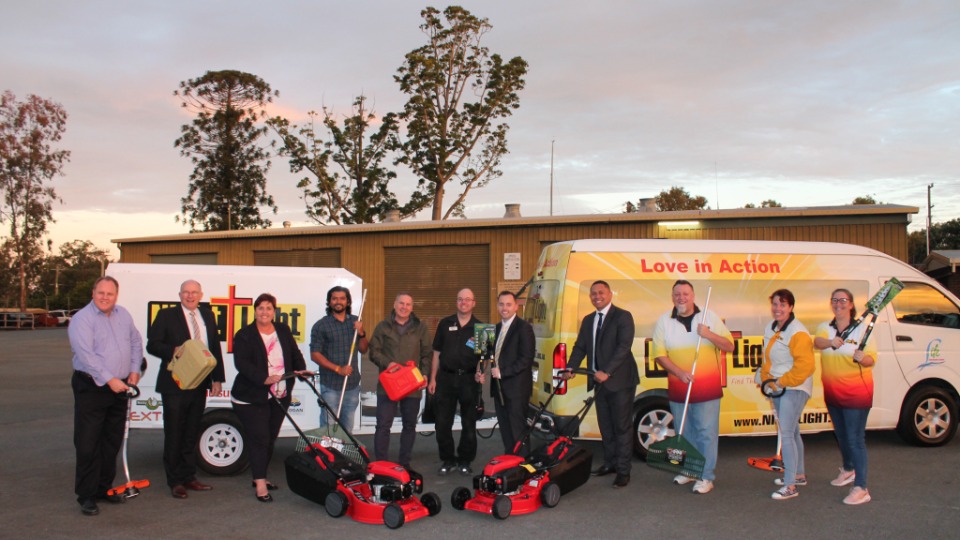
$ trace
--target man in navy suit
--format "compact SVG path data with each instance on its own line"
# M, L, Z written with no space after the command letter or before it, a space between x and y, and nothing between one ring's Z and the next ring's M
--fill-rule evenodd
M526 412L532 391L532 368L535 351L535 337L532 325L516 315L519 307L516 297L512 292L504 291L498 295L498 308L502 321L496 325L496 341L494 362L491 369L491 395L494 401L501 435L506 453L514 453L525 456L528 450L526 441L521 441L526 425ZM517 448L518 441L523 443Z
M603 449L603 464L592 473L598 477L616 472L614 487L624 487L629 484L633 447L632 420L632 409L636 388L639 383L639 372L631 349L635 333L635 325L631 313L612 305L612 292L606 281L595 281L590 288L590 300L596 311L584 317L569 362L569 367L578 368L585 357L590 361L587 367L595 371L593 380L588 383L588 388L595 388L598 425L600 429Z
M211 390L212 395L219 395L225 375L220 342L215 315L208 306L199 306L203 296L201 285L197 281L189 280L182 283L179 294L181 305L160 310L148 331L147 351L161 360L155 389L163 396L164 445L163 460L168 484L174 498L187 499L187 490L206 491L213 488L196 480L196 460L195 449L199 438L200 420L205 407L207 390ZM217 361L217 365L208 377L196 388L191 390L181 390L174 381L171 372L166 368L178 349L189 339L202 340Z

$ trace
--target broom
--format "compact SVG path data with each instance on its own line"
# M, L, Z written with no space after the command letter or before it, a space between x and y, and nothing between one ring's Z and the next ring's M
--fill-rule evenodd
M681 422L680 429L676 436L652 444L648 449L647 462L649 466L676 474L680 474L701 480L705 465L705 457L682 435L684 428L697 364L703 336L698 336L694 360L691 370L691 380L688 385ZM712 288L709 286L706 301L704 305L702 322L706 320Z

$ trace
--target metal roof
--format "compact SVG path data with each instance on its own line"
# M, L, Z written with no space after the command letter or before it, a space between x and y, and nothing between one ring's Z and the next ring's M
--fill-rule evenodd
M466 219L434 221L430 220L341 225L311 226L186 233L169 235L112 239L113 243L147 243L152 242L254 238L346 234L354 234L451 229L463 229L517 227L576 224L637 222L702 221L719 221L737 219L773 219L805 217L873 216L915 214L920 211L917 207L889 204L874 205L852 205L809 207L745 208L718 210L703 210L580 215Z

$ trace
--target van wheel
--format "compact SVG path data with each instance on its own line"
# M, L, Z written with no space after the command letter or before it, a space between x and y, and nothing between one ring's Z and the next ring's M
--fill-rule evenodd
M198 466L207 473L215 475L235 475L246 469L248 465L247 454L243 439L242 426L237 416L231 409L216 409L203 415L200 424L200 435L197 446Z
M634 407L634 432L635 436L634 447L635 454L641 459L646 460L649 446L653 444L676 435L673 425L673 416L670 410L668 400L660 397L651 397L638 402Z
M950 441L956 433L958 421L958 406L956 397L942 388L934 386L924 386L914 390L905 399L897 429L899 433L906 441L919 446L941 446Z

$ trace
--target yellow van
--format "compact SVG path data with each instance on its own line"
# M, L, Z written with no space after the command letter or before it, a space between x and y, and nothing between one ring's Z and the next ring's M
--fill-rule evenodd
M534 325L537 341L532 407L547 399L558 371L566 367L582 318L594 310L589 298L589 286L596 280L606 280L614 291L613 304L632 312L637 329L633 349L641 375L634 403L635 451L642 458L650 444L674 435L673 419L667 403L666 374L651 357L652 335L657 318L672 308L671 287L678 278L690 281L695 287L697 303L701 308L712 285L710 309L722 317L735 339L735 351L723 355L724 396L721 402L720 435L760 435L777 434L771 406L754 384L754 372L761 363L763 327L771 320L768 297L775 289L788 288L796 295L795 314L811 332L832 317L829 304L830 292L839 287L853 291L859 312L867 301L889 279L896 276L906 287L880 312L871 340L878 346L874 402L867 429L897 429L906 440L922 446L939 446L951 440L957 430L960 380L960 301L937 283L901 261L869 248L835 243L686 240L578 240L548 245L542 252L533 277L527 287L524 317ZM547 421L563 423L580 409L587 393L585 377L578 377L566 382L549 405ZM833 429L824 403L818 361L814 392L800 420L803 432L816 432ZM581 423L579 437L600 439L596 418L591 414Z

